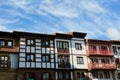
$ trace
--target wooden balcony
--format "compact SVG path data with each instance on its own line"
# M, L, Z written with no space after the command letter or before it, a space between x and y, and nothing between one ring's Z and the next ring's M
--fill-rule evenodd
M115 55L111 52L113 51L108 50L110 51L106 50L100 50L92 49L94 50L89 50L87 53L88 56L113 56Z
M90 63L88 64L89 70L100 69L106 69L111 70L116 69L116 67L115 63L108 63L110 64L102 63Z
M9 47L1 47L0 50L0 52L16 52L14 53L19 52L19 47L13 47L15 48Z
M70 68L70 63L66 63L62 62L63 63L59 63L58 66L60 68Z
M60 53L69 53L69 49L57 49L57 52Z

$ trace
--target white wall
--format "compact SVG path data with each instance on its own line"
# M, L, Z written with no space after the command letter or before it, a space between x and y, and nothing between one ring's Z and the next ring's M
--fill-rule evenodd
M18 54L12 54L10 55L11 63L11 68L18 68Z
M72 53L71 51L73 61L70 63L73 63L73 67L76 69L88 69L88 62L86 54L86 49L84 39L77 38L73 38L71 41L72 45L71 49ZM82 50L76 50L75 47L75 43L81 43L82 47ZM77 64L77 57L83 57L83 60L84 64Z
M71 46L72 52L72 54L82 54L86 55L86 49L84 39L74 39L76 38L72 39L71 43L72 41L72 48ZM76 50L75 47L75 43L81 43L82 46L82 50Z
M74 68L81 69L88 69L87 57L85 56L77 55L73 55L73 64ZM83 57L83 64L77 64L77 57Z

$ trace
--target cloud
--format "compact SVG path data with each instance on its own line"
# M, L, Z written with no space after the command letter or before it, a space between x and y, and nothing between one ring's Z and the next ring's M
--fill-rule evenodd
M112 27L107 30L108 37L112 40L119 40L120 38L119 34L120 36L120 32L115 28L112 28Z
M68 32L73 31L84 32L88 33L87 38L101 38L101 36L106 36L106 37L111 39L111 33L110 35L111 29L108 27L112 27L115 26L116 32L120 30L120 25L119 20L120 22L120 18L119 14L116 13L118 12L113 12L113 9L109 7L116 4L114 3L117 3L117 0L107 0L103 1L99 0L59 0L19 0L21 1L15 0L7 0L7 2L2 1L0 8L0 25L1 27L5 27L4 30L18 30L16 29L23 30L28 30L28 29L33 32L37 31L38 32L61 32ZM10 26L14 26L16 27L11 27L10 29ZM29 26L31 28L26 28Z

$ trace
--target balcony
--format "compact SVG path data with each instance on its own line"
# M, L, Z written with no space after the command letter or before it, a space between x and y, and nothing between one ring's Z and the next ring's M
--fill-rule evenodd
M57 49L57 52L60 53L69 53L69 49Z
M58 64L59 69L60 68L70 68L70 63L62 63L64 62Z
M109 63L111 64L103 63L90 63L88 64L89 70L98 69L107 69L111 70L116 69L116 67L115 63Z
M1 47L0 50L2 52L19 52L19 47L13 47L15 48L9 47Z
M113 56L113 55L112 51L108 50L110 51L106 50L102 50L90 49L87 54L89 56Z

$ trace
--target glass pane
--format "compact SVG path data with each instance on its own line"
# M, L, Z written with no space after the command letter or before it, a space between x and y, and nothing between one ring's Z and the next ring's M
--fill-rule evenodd
M30 45L30 40L27 40L27 44Z
M26 52L30 52L30 47L26 47Z
M12 46L12 41L8 41L8 46Z
M0 40L0 46L5 46L5 41L4 40Z
M8 57L5 57L5 61L9 60L8 59Z
M35 51L35 47L31 47L31 52L34 53Z

